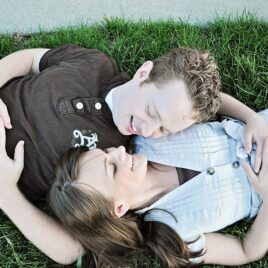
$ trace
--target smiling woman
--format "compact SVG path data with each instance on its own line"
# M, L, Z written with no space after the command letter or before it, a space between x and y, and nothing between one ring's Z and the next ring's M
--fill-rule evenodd
M98 267L119 267L131 265L128 256L131 251L138 251L156 257L164 267L177 267L208 263L228 265L240 265L261 258L268 249L268 215L267 211L268 190L266 178L268 174L268 139L266 139L263 150L263 165L257 178L249 166L255 157L255 149L252 150L250 157L242 152L243 145L242 141L243 125L238 121L226 120L221 123L217 122L196 125L182 132L158 139L147 139L139 136L135 140L135 154L129 155L123 146L102 150L85 151L84 147L73 149L65 154L57 169L55 182L50 193L50 203L53 211L63 225L76 237L83 247L85 256L92 256ZM212 233L244 218L253 218L259 213L245 240ZM260 114L268 121L268 111L266 110ZM240 166L243 162L247 175ZM248 181L254 181L255 190Z
M147 162L146 158L142 155L133 155L127 154L124 147L120 146L121 147L107 149L106 152L98 149L84 153L80 158L78 164L78 178L74 184L80 184L80 183L86 187L90 187L101 192L105 198L109 199L112 198L119 209L125 209L125 213L130 207L126 201L137 202L131 200L136 200L140 197L139 193L140 189L144 188L146 184Z

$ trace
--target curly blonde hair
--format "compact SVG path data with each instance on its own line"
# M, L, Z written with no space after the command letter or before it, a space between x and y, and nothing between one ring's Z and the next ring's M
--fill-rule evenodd
M214 118L221 104L220 96L221 86L221 80L214 57L206 51L200 51L196 49L188 48L175 48L168 54L160 57L153 61L153 67L147 79L142 83L148 83L152 82L159 87L168 81L176 79L184 80L193 104L193 118L198 122L204 122Z

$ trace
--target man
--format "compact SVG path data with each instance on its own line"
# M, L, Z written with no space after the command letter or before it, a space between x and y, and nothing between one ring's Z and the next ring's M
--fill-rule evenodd
M49 189L52 175L57 159L71 146L86 146L91 149L98 148L116 147L120 145L128 146L132 135L150 136L155 138L182 130L197 122L207 121L213 117L220 107L220 78L213 57L207 53L203 53L194 49L175 49L169 54L153 61L147 61L138 69L132 80L126 73L119 73L116 63L110 58L96 49L87 49L72 45L64 45L54 49L32 49L16 52L2 59L0 63L0 97L8 108L13 128L7 131L7 155L12 156L15 146L19 140L25 140L25 165L19 184L21 190L31 200L44 200ZM222 94L222 102L221 113L235 117L244 121L256 118L253 111L226 95ZM6 123L6 128L10 127L10 120L6 111Z
M16 148L14 162L5 154L4 125L7 129L6 146L9 157L13 155L14 149L19 140L25 140L25 153L24 170L19 183L20 189L31 200L43 200L46 196L55 164L60 155L70 147L84 145L90 148L102 148L121 145L128 145L133 134L156 137L173 133L181 130L196 122L204 121L214 116L220 104L219 98L220 80L212 57L207 54L189 49L176 50L167 56L154 61L145 62L137 71L132 80L125 74L120 74L114 61L98 51L66 45L55 49L32 49L16 52L0 60L0 97L3 101L0 105L1 159L0 172L5 181L12 183L12 177L16 184L23 165L23 148L20 142ZM68 263L75 260L82 249L79 245L70 248L69 244L75 245L76 241L51 218L37 209L25 199L19 190L14 188L9 193L8 186L1 191L0 206L26 237L51 258L60 263ZM266 126L259 127L263 122L253 111L227 95L221 94L222 104L219 112L236 117L248 123L248 130L244 142L251 151L251 139L258 144L260 156L263 141L266 134ZM56 236L66 236L70 243L65 244L60 241L47 246ZM66 259L57 259L57 250L66 250ZM260 164L260 158L256 162L256 169ZM7 105L10 117L4 104Z

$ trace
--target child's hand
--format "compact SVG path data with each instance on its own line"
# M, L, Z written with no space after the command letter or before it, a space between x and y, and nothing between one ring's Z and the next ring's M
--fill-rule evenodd
M23 141L19 141L16 146L14 156L14 160L10 158L9 157L6 152L6 147L5 149L6 142L5 129L3 120L0 117L0 201L9 196L11 191L17 187L17 183L23 169L24 163L24 143Z
M3 102L1 98L0 101L0 119L1 117L4 123L5 128L10 129L12 128L10 117L6 106L4 102Z
M268 137L268 127L266 123L263 118L259 115L255 114L257 115L247 120L247 123L244 130L244 147L247 154L251 153L252 147L253 142L257 145L256 148L256 155L254 165L254 169L255 173L258 173L261 165L262 159L262 152L265 139Z
M263 200L264 200L268 199L268 139L267 137L264 141L262 151L262 165L259 174L255 174L248 162L242 161L242 165L244 169L251 184L256 191L258 193L259 193Z

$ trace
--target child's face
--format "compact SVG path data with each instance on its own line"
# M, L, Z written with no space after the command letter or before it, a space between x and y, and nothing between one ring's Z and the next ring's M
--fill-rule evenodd
M192 118L192 103L185 84L182 80L175 79L158 88L154 83L148 83L141 86L133 81L131 81L130 87L126 89L123 94L113 96L113 119L120 132L125 135L130 135L134 134L149 137L156 138L177 132L185 129L196 122Z

